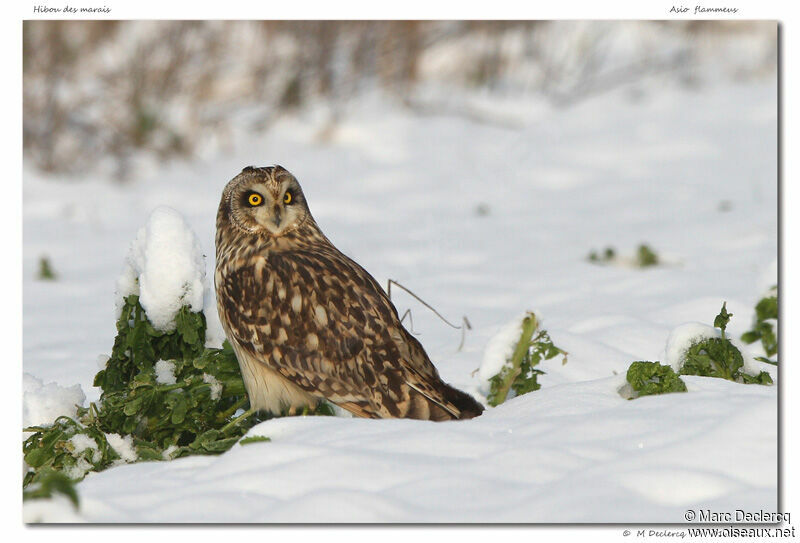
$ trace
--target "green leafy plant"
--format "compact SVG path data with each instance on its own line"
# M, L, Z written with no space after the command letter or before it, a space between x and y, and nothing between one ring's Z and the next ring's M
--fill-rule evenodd
M601 253L593 249L589 254L587 258L590 262L598 264L613 264L615 263L627 265L631 265L635 267L644 268L659 265L661 262L658 256L652 248L645 244L641 244L637 247L636 256L632 259L618 256L617 251L611 246L606 247Z
M46 255L39 258L39 268L37 276L38 280L56 280L57 276L54 271L49 259Z
M64 495L68 498L76 509L79 505L79 498L75 486L75 482L67 476L60 472L52 469L43 469L37 482L27 489L23 491L23 500L51 498L56 493Z
M687 389L685 384L669 365L663 365L658 362L642 361L636 361L631 364L626 375L626 379L630 386L633 392L628 399L633 399L641 396L670 393L675 392L686 392Z
M778 307L777 286L773 286L767 295L762 298L757 304L755 308L756 313L752 329L744 333L741 338L744 342L750 344L760 340L766 354L771 357L777 354L778 350L777 334L773 322L777 324L778 314ZM776 365L777 362L760 356L759 360Z
M601 254L594 250L589 253L588 260L592 262L599 263L606 263L610 262L616 258L616 253L614 248L609 246L605 248Z
M684 362L680 371L680 375L695 375L721 378L741 383L771 384L772 380L769 373L763 371L754 376L748 374L743 371L744 362L742 354L730 341L726 334L726 328L733 314L728 312L726 308L726 303L723 303L721 310L714 320L714 327L720 328L720 337L707 338L691 345L684 355Z
M148 320L135 295L127 297L117 324L118 333L108 364L95 377L94 384L103 390L97 415L103 430L129 434L155 444L160 450L172 446L187 446L207 431L223 428L233 413L247 404L246 394L235 354L227 343L220 349L205 349L205 316L200 312L194 313L184 306L175 317L175 330L168 332L156 330ZM159 382L155 367L159 360L170 361L175 383Z
M654 266L659 264L659 259L657 255L649 246L645 244L641 244L637 249L636 260L638 266L643 268L646 267Z
M23 481L23 487L40 483L55 470L74 481L81 480L87 471L99 471L125 461L109 442L110 434L129 436L137 460L163 460L194 454L217 454L228 450L253 425L261 420L249 407L237 360L231 347L226 341L222 349L204 349L206 323L204 315L184 307L177 313L174 331L159 331L152 326L136 296L127 296L117 323L118 332L111 355L104 369L95 376L94 384L103 390L99 402L78 410L77 420L61 416L53 425L25 428L32 433L23 444L24 460L31 467ZM174 382L160 382L156 366L160 363L171 370Z
M117 461L121 461L121 457L108 442L106 434L93 423L84 424L68 417L60 417L50 426L33 426L24 430L34 432L23 444L23 459L30 468L23 478L23 488L33 483L41 483L44 479L52 477L52 472L56 472L75 481L82 479L87 471L100 471ZM79 418L84 419L89 413L89 409L82 408L79 413Z
M563 364L567 361L567 353L554 345L546 330L539 330L539 323L534 313L528 312L523 319L521 335L514 349L511 359L507 360L500 372L490 379L490 391L487 397L488 405L495 406L505 402L511 389L517 396L537 390L541 387L537 380L537 376L545 373L536 367L542 360L552 359L559 354L563 355Z

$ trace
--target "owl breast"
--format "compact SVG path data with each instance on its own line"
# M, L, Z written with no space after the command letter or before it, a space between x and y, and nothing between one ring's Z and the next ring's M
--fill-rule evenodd
M236 354L252 408L277 414L315 406L322 398L304 390L279 373L278 369L284 355L293 349L293 343L298 341L299 322L292 323L292 312L296 316L302 308L301 297L289 279L281 274L282 266L270 267L270 258L262 256L248 259L249 263L236 268L218 269L215 275L218 310L223 328ZM318 348L318 338L313 334L307 334L306 341Z

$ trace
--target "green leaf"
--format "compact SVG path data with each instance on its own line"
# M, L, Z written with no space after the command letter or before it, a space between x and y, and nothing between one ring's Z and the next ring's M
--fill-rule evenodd
M751 384L771 385L774 382L768 372L761 371L758 375L754 376L742 373L741 376L744 383Z
M626 379L636 393L634 397L687 391L685 384L670 366L661 364L657 362L641 361L636 361L631 364L626 375Z
M760 339L760 334L754 331L749 331L744 333L741 337L742 341L748 344L752 344Z
M203 447L206 451L216 453L221 453L226 451L232 447L239 439L238 435L237 437L224 438L219 440L211 441L203 443Z
M714 327L720 329L724 333L728 324L733 314L726 311L726 302L724 302L719 314L715 317L714 322Z
M758 356L760 357L755 357L755 360L777 366L777 361L775 361L768 359L769 358Z
M763 321L769 319L778 319L778 300L777 295L762 298L755 307L757 321Z
M272 440L268 437L264 436L250 436L244 438L239 441L240 445L246 445L259 442L269 442Z
M654 266L658 264L659 260L657 255L650 247L645 244L640 244L637 250L637 265L640 267L645 267Z
M762 346L768 356L773 356L777 354L778 348L778 344L775 324L779 316L778 309L777 287L773 287L768 295L762 298L757 304L755 308L755 319L751 330L744 333L740 338L748 344L761 340Z
M317 405L312 414L319 416L335 416L335 412L331 404L327 402L323 401Z
M728 312L724 302L722 308L714 321L715 327L721 329L721 338L708 338L694 343L687 349L683 355L684 362L680 372L681 375L694 375L721 378L741 383L771 384L772 380L767 373L763 372L757 376L748 375L743 371L744 363L743 356L739 349L729 341L725 334L726 328L733 314Z
M194 345L200 342L200 336L204 328L198 317L199 314L191 311L188 307L183 306L176 316L176 326L177 332L181 335L184 342L190 345Z
M743 358L739 350L723 338L708 338L690 346L685 355L685 361L680 373L684 375L692 375L716 377L735 381L740 369L743 367Z
M188 408L187 403L185 399L181 397L175 404L171 416L171 420L172 424L176 425L180 425L185 419Z
M74 481L59 471L47 469L38 473L34 481L36 483L35 488L23 491L23 500L39 499L52 497L54 493L59 493L65 495L71 502L75 508L79 508L79 499L75 488Z
M159 461L164 460L163 451L159 449L157 445L139 440L135 441L136 447L137 458L142 461Z
M128 416L134 415L139 411L143 404L144 400L143 396L138 396L132 398L126 402L123 409L123 413Z
M29 441L37 436L42 436L38 441L36 448L31 447L24 460L32 467L36 468L42 466L55 456L55 447L58 442L63 440L67 437L60 425L54 425L54 428L32 436Z
M34 468L40 467L46 463L49 460L53 458L54 454L53 450L45 447L39 447L29 451L28 453L24 455L24 461L30 466Z
M522 329L520 337L515 346L511 359L507 360L500 372L496 375L490 378L490 391L487 397L489 405L496 406L504 402L512 390L517 396L537 390L541 387L537 380L537 376L545 373L536 367L542 359L550 359L561 354L565 364L567 353L554 345L546 331L538 329L539 324L537 318L532 312L528 312L522 322Z

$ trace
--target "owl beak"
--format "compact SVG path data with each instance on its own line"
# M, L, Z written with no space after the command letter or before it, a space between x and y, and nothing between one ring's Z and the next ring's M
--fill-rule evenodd
M273 221L276 227L280 227L280 225L282 221L281 211L279 207L278 206L274 206L273 213L274 211L274 217Z

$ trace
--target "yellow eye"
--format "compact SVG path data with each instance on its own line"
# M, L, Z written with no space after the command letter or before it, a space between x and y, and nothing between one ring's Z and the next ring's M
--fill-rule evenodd
M284 195L284 196L283 200L285 204L290 204L292 201L292 195L291 193L287 191Z
M261 204L263 200L261 195L256 193L254 193L249 196L248 201L251 206L257 206Z

